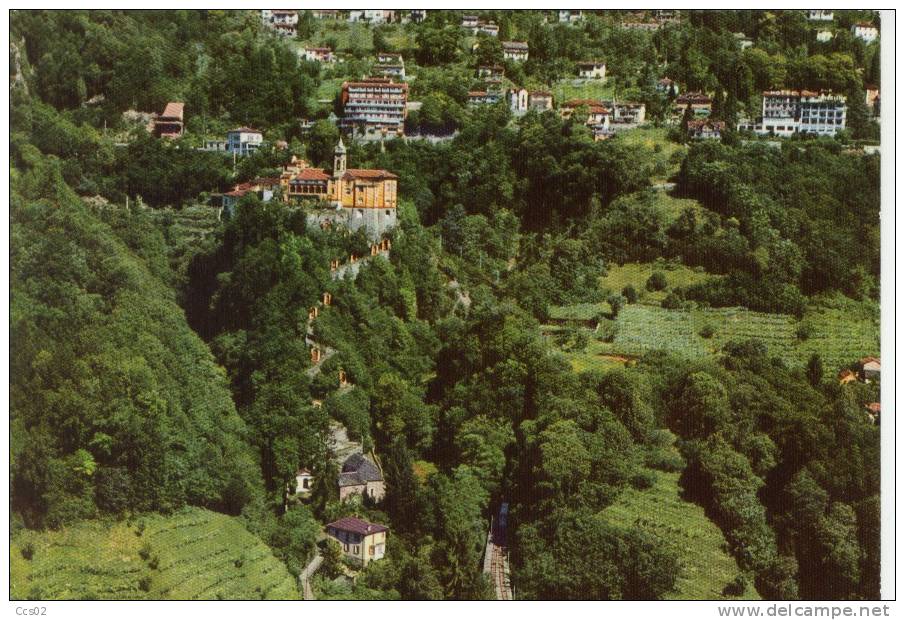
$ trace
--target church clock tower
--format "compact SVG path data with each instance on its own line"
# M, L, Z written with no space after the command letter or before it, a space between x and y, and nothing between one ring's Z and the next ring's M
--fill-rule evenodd
M340 139L336 147L334 152L333 175L334 179L340 179L346 170L346 148L343 143L341 136Z

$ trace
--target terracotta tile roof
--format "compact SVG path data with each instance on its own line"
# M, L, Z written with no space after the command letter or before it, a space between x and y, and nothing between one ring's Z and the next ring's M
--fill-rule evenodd
M263 133L259 130L254 128L243 126L231 130L227 133L234 133L238 132L245 133Z
M161 118L182 118L184 111L184 103L180 102L169 102L166 106L162 114L161 113Z
M860 358L859 362L862 366L871 363L875 363L880 366L880 358L878 357L869 356L869 357Z
M881 414L881 404L878 402L873 402L865 405L865 406L871 413L876 414Z
M330 179L330 176L323 169L309 168L304 168L297 173L291 176L291 180L312 180L325 181Z
M387 527L379 524L375 524L355 517L344 517L329 524L325 527L363 535L368 535L376 533L389 531Z
M385 170L357 169L347 169L343 177L344 179L349 178L372 179L397 179L397 176Z
M528 42L512 41L506 41L501 44L504 50L508 49L513 50L528 51Z
M598 100L592 99L572 99L562 104L562 107L567 107L574 108L582 106L601 106L602 102Z

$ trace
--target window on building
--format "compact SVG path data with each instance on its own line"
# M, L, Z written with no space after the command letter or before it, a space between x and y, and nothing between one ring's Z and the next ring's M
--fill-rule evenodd
M360 554L360 546L358 545L354 545L353 548L353 554L358 555Z

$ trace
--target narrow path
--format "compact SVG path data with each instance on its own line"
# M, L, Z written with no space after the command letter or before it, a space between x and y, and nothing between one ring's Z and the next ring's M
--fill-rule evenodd
M513 600L513 593L511 585L508 556L507 534L508 504L502 502L497 518L491 518L491 525L488 533L483 572L487 575L493 584L496 600Z

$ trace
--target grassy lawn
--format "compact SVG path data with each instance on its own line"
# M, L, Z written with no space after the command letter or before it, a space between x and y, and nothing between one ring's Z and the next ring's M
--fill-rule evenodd
M617 139L631 146L644 149L655 164L662 164L661 169L665 174L655 175L650 179L653 184L664 182L670 177L678 172L687 147L669 140L667 136L668 130L664 128L650 127L643 127L618 133Z
M741 572L734 559L724 550L726 543L721 530L706 517L703 508L680 498L679 474L650 470L656 475L656 482L650 489L638 490L630 487L624 490L615 503L600 513L611 523L620 527L644 530L654 535L663 547L673 552L680 558L681 570L676 582L676 588L667 598L677 600L728 599L722 592L723 588ZM759 599L757 593L750 584L741 599Z
M552 90L556 104L560 105L565 102L572 99L612 99L613 91L613 87L609 85L608 81L602 80L580 80L576 78L567 78L558 82L553 86Z
M659 209L668 225L676 221L683 211L689 208L693 209L700 218L706 209L695 199L685 198L678 198L666 191L661 189L656 191L654 203Z
M70 600L75 599L244 599L297 600L299 596L295 581L284 565L261 540L247 531L239 519L193 507L170 516L152 515L137 518L135 523L88 521L57 531L21 531L12 537L10 551L10 596L14 599ZM23 558L22 548L29 542L35 551L31 560ZM139 521L145 524L143 534L137 535ZM145 544L148 550L148 559L140 557ZM145 590L139 584L147 578ZM157 568L150 567L156 557Z
M685 287L701 283L713 277L702 270L698 270L679 264L662 261L655 263L627 263L621 266L613 264L609 266L606 276L600 277L600 287L605 291L620 293L625 286L633 285L639 296L639 303L659 305L666 296L670 288L679 287ZM662 291L647 291L645 287L647 280L655 271L661 271L666 277L667 289Z

